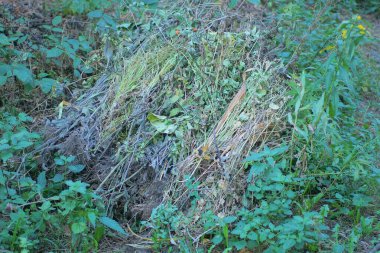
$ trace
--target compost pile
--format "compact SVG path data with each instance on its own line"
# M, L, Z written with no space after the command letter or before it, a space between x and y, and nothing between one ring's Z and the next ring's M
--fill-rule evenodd
M121 46L116 48L110 68L101 76L93 87L64 107L60 118L49 121L45 126L46 140L41 149L46 160L51 150L58 150L66 155L75 154L89 169L81 175L91 182L97 193L106 199L109 213L121 213L131 222L149 218L152 209L165 202L174 203L185 211L192 201L188 186L190 182L197 185L201 199L197 204L200 214L205 206L211 206L216 213L227 214L239 208L246 182L247 173L244 168L244 159L250 152L261 149L265 146L275 147L281 145L281 131L285 131L284 120L285 89L279 74L282 67L279 62L271 60L262 39L265 35L261 33L260 27L251 22L249 30L236 28L239 18L232 14L225 19L211 25L206 22L202 33L191 30L170 39L160 33L151 34L132 52ZM244 20L245 25L250 23Z

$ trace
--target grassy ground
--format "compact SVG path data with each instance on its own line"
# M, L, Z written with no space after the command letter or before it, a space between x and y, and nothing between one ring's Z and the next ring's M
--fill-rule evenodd
M296 1L158 1L104 2L92 0L74 1L59 1L22 4L11 1L1 4L0 25L0 157L1 161L0 184L0 251L23 252L63 251L76 252L377 252L379 238L379 155L380 141L379 100L380 60L378 6L376 2ZM27 7L33 11L22 14Z

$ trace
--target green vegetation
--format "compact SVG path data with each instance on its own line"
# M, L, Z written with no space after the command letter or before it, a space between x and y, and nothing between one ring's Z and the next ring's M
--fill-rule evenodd
M127 1L63 0L28 6L34 14L25 11L26 6L11 1L0 6L0 251L21 252L129 252L136 248L164 252L367 252L379 248L380 215L379 208L380 159L379 83L380 77L379 20L375 18L380 9L378 1L237 1L177 1L155 0Z

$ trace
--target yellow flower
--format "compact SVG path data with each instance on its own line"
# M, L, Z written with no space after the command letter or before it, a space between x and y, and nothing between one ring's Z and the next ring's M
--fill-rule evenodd
M345 39L347 38L347 30L345 29L343 30L342 31L342 38Z
M357 20L362 20L362 18L359 14L357 17Z
M336 46L330 45L326 47L319 51L319 53L323 53L324 51L328 51L336 48Z
M363 25L359 24L357 27L362 31L365 31L366 29Z

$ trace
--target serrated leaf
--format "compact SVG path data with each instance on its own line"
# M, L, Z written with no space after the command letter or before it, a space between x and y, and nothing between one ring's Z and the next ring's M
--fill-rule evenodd
M61 16L57 16L53 18L52 23L55 27L56 26L62 22L62 17Z
M25 66L21 64L16 64L13 68L13 73L17 78L20 81L25 84L31 84L33 81L33 75L31 71Z
M17 150L21 150L26 148L34 144L33 143L33 142L23 140L19 142L13 147Z
M40 80L39 79L38 83L41 89L45 94L50 92L53 86L55 85L56 81L54 79L48 78L44 78Z
M118 232L123 235L128 236L128 232L127 234L121 226L120 226L118 222L108 217L100 217L99 220L100 222L109 228Z
M258 237L257 233L256 233L252 231L248 233L247 236L248 239L253 241L257 241Z
M76 222L78 223L74 223L71 225L71 229L74 234L79 234L85 231L87 227L85 223L83 222Z
M86 193L86 189L88 185L89 184L84 183L80 181L77 181L73 182L72 180L69 180L65 181L65 184L69 186L69 190L72 191L78 192L79 193L84 194Z

